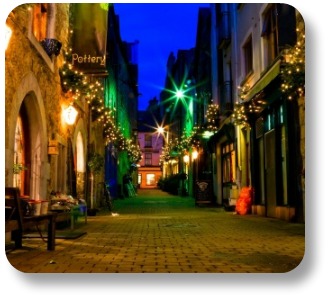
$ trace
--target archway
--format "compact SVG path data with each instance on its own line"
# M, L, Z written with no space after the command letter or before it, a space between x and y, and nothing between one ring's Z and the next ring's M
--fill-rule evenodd
M47 178L49 180L47 154L47 141L45 111L43 101L38 83L33 73L29 73L22 80L16 91L12 101L11 109L7 119L6 140L6 169L8 174L6 177L6 185L13 185L19 187L22 195L30 197L34 199L43 199L47 197ZM22 166L20 170L18 165ZM17 176L15 171L19 172Z
M84 199L85 196L84 191L85 193L86 168L85 153L83 136L81 132L82 131L78 131L76 139L76 155L75 153L76 161L76 167L77 179L76 183L77 183L76 187L77 195L80 198Z

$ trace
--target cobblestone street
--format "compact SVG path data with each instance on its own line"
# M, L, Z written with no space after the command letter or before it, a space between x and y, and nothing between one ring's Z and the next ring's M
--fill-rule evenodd
M76 229L87 233L76 239L56 239L56 251L47 251L45 243L39 238L23 239L23 249L9 251L7 257L12 266L21 272L40 273L283 273L295 269L303 258L305 247L304 224L294 223L251 215L241 216L220 208L195 207L193 198L172 196L158 190L140 190L137 197L114 201L116 216L112 216L104 209L95 216L89 216L87 225L80 218Z

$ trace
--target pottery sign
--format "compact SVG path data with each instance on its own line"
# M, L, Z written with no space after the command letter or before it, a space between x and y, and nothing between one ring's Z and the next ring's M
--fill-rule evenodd
M98 3L73 3L72 6L73 13L72 14L72 58L71 65L77 70L87 74L97 74L102 75L106 73L106 54L107 32L108 9L106 9Z

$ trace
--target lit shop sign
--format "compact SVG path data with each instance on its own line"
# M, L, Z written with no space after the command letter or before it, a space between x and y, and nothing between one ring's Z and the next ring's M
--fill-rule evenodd
M107 73L106 64L107 31L108 15L108 10L97 3L72 3L72 35L71 39L72 45L72 60L71 62L75 70L80 71L86 74L103 75Z
M87 63L100 64L98 65L105 66L106 64L106 57L104 56L91 56L90 54L88 55L86 54L82 56L80 56L76 53L73 53L72 56L72 62L71 60L72 65L75 65Z

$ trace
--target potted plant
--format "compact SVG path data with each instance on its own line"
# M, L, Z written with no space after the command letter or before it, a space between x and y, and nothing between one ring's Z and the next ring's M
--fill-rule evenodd
M21 163L14 163L13 166L13 172L15 179L15 185L18 186L20 182L19 174L23 171L28 169L27 168L26 166L25 166Z
M19 174L22 172L20 171L27 170L27 167L25 166L21 163L14 163L13 168L13 173L15 174Z

